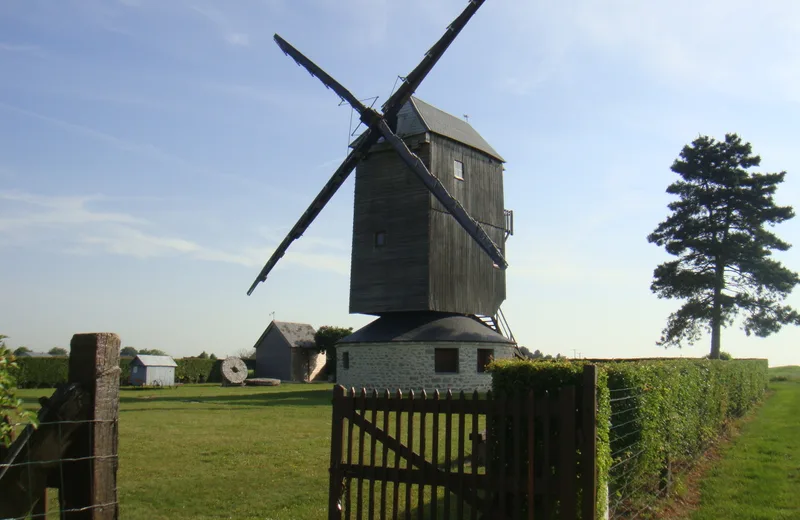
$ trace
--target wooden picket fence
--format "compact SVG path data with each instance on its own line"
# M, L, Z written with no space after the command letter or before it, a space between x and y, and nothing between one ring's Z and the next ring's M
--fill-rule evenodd
M397 519L565 519L595 520L596 514L596 367L586 366L580 386L565 386L554 391L511 395L448 393L395 394L347 390L340 386L334 389L329 494L329 520Z

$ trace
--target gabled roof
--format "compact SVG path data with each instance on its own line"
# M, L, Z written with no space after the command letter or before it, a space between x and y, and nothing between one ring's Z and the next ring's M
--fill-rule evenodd
M506 162L483 137L466 121L441 110L413 96L398 112L396 134L402 138L426 132L438 134L468 146L493 157L502 162ZM355 140L351 146L357 145L360 138Z
M169 356L147 355L137 355L132 362L133 363L137 361L137 359L142 366L167 367L176 367L177 363Z
M264 337L273 329L279 332L285 339L291 347L306 348L314 348L316 345L314 337L316 332L313 326L307 324L290 322L272 321L256 343L256 348L260 345Z

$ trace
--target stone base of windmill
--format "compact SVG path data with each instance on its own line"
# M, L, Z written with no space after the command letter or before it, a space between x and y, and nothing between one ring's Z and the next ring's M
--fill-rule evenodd
M350 388L384 391L408 390L432 392L436 390L459 392L486 391L491 389L492 381L491 374L483 369L489 361L513 358L517 345L475 318L469 316L430 312L415 313L395 313L381 317L338 343L336 347L336 368L337 384Z

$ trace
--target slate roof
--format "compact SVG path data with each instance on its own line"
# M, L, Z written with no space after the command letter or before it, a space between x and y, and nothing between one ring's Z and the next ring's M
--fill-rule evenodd
M468 122L443 111L416 97L412 97L398 113L398 120L396 132L399 137L407 137L425 132L435 133L464 144L493 157L502 162L506 162L498 153ZM354 146L360 141L361 136L350 145Z
M373 342L377 343L394 342L465 342L510 344L514 342L472 317L456 314L424 311L426 312L401 312L386 314L350 335L340 341L340 343L358 343Z
M167 367L176 367L177 363L169 356L145 355L137 355L132 362L133 363L137 361L137 359L142 366Z
M315 348L316 345L314 337L316 332L313 326L309 324L277 321L272 321L259 338L255 345L255 349L260 345L266 336L273 328L279 331L280 333L292 347L305 348Z
M273 321L274 326L279 330L292 347L307 348L314 348L316 345L314 337L316 330L309 324Z
M16 356L17 357L52 357L49 353L37 352L23 352Z

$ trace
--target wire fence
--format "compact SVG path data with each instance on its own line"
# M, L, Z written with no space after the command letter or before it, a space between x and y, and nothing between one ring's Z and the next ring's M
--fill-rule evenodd
M675 461L671 460L669 447L655 451L650 447L656 443L653 432L653 425L667 420L673 414L680 413L679 409L659 409L659 417L653 417L652 408L646 408L650 394L647 390L635 387L610 390L611 420L609 440L612 462L609 472L609 520L628 520L654 518L658 511L661 501L672 492L673 476L684 472L692 466L688 460Z
M4 497L0 506L0 520L20 520L40 518L61 518L64 514L118 509L116 484L112 490L112 500L100 500L99 493L87 492L82 483L88 484L88 490L96 490L94 466L117 466L119 457L115 450L109 453L96 452L94 439L97 429L106 429L115 435L118 430L118 420L78 419L41 421L36 429L30 423L15 423L11 425L19 434L11 447L0 454L0 494Z
M0 520L20 520L42 518L91 518L95 520L116 520L119 510L117 487L118 447L119 371L118 364L119 338L114 334L76 334L71 345L69 383L58 387L50 398L41 398L36 424L18 422L10 424L16 437L9 448L0 448Z

